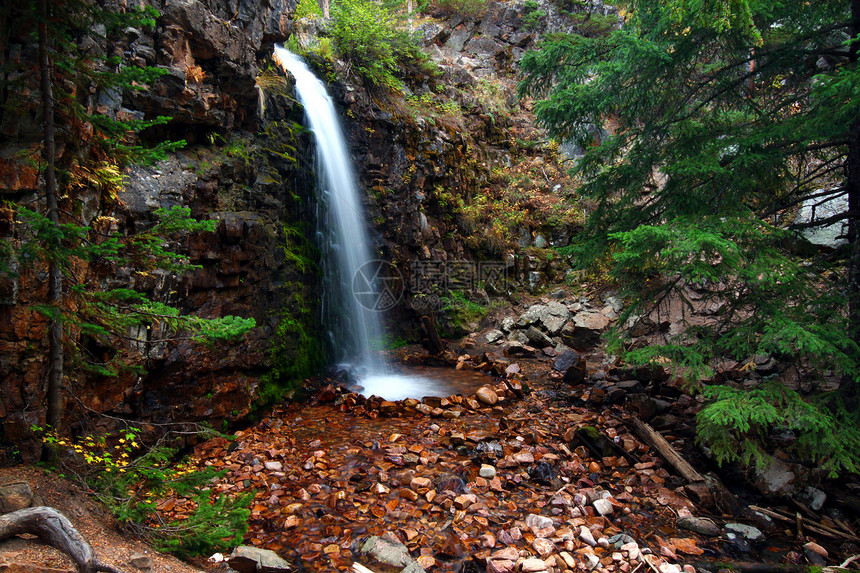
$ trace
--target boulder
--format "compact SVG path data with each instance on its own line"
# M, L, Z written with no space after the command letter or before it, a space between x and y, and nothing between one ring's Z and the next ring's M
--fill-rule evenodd
M569 384L575 385L584 382L586 371L586 366L585 362L577 352L572 350L566 350L560 354L553 362L553 368L557 371L564 373L564 381Z
M353 544L353 551L358 557L357 562L386 566L410 573L424 573L424 568L411 558L410 552L406 546L388 537L370 536Z
M19 482L0 486L0 514L4 514L30 507L33 503L33 493L28 483L24 482Z
M548 336L533 326L529 326L525 333L529 343L530 344L538 348L542 348L552 346L553 342Z
M553 367L556 371L564 373L571 367L580 363L582 359L576 351L570 350L565 350L558 355L553 362Z
M493 329L486 332L484 336L487 342L492 344L504 338L504 334L501 330Z
M600 335L604 332L611 322L610 319L601 313L593 310L583 310L574 315L573 320L565 324L560 333L563 342L568 345L576 349L584 349L591 348L599 342Z
M239 573L278 573L295 571L293 566L279 556L273 551L250 546L238 546L233 552L228 560L229 566Z
M755 484L758 489L766 495L788 495L794 493L796 486L796 475L791 465L777 458L773 458L764 470L756 470Z
M559 334L564 326L570 320L570 313L566 306L557 301L553 301L543 306L539 318L539 322L550 336L555 336Z

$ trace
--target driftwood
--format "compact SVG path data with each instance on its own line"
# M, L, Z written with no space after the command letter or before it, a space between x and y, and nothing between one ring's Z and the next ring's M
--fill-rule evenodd
M723 512L732 515L740 515L745 513L739 501L725 486L717 476L711 473L703 475L693 468L663 436L649 425L638 418L633 417L633 428L636 434L659 454L678 474L689 482L698 483L704 483L713 495L716 507Z
M799 524L798 528L804 528L812 532L828 537L845 539L856 542L860 542L860 539L852 533L846 533L832 528L825 524L820 522L816 522L802 516L798 513L793 516L786 515L777 511L778 510L764 508L757 506L750 506L751 510L756 511L772 518L786 522Z
M92 548L82 535L78 532L67 518L55 509L50 507L34 507L20 510L0 516L0 540L25 533L36 535L46 543L68 555L74 562L79 573L94 573L98 572L123 573L121 570L98 561Z
M651 447L658 452L661 457L682 477L688 481L693 482L702 482L706 481L705 477L694 469L660 434L649 425L638 418L633 417L633 426L637 435Z

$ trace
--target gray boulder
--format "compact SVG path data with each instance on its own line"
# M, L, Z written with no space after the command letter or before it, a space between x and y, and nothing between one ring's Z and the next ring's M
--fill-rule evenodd
M381 565L394 570L398 570L402 573L424 573L424 568L412 558L407 547L401 543L385 537L373 536L355 542L353 549L358 556L357 561L363 564Z
M528 340L529 344L538 348L550 347L554 345L553 341L545 334L533 326L531 326L526 330L525 334Z
M280 573L291 572L295 570L293 566L279 556L273 551L250 546L238 546L233 552L228 560L229 566L239 573Z

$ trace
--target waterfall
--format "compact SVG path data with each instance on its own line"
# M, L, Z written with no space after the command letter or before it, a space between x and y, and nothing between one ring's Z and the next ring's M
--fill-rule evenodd
M301 58L280 46L276 46L274 56L276 62L295 78L296 90L316 142L316 169L320 198L318 205L318 233L322 250L322 278L324 287L322 295L323 319L337 361L357 367L359 376L384 372L384 367L373 351L372 345L381 341L382 330L379 311L356 296L354 285L359 288L366 287L377 293L377 287L374 283L374 262L359 188L356 182L342 129L332 100L324 84L314 75Z
M324 287L321 296L324 326L327 330L336 359L351 370L368 396L374 394L389 400L428 396L448 396L456 391L444 382L420 375L407 375L392 372L374 352L373 343L382 341L381 312L397 302L397 293L391 291L401 286L389 284L391 265L373 259L359 188L356 182L344 137L332 100L323 84L310 70L302 59L280 46L276 46L274 56L277 63L295 78L296 91L303 106L316 142L316 169L320 198L318 202L318 235L322 253L321 273Z

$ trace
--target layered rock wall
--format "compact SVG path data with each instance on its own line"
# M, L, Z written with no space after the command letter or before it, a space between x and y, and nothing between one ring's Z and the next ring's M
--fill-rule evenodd
M155 210L177 205L191 207L193 217L217 221L215 232L195 235L168 245L200 268L185 275L166 273L144 275L131 268L108 263L78 264L76 278L87 286L134 288L189 313L208 318L232 315L255 318L258 326L238 343L208 346L163 330L159 324L132 332L122 353L145 373L125 371L115 378L89 374L67 361L67 424L73 429L82 424L110 425L110 419L89 414L102 414L160 424L207 421L216 426L246 417L256 397L260 375L268 369L267 351L279 308L298 295L313 299L314 279L285 255L284 226L313 217L304 167L282 150L302 150L308 138L289 128L301 119L301 111L286 98L270 93L264 113L257 80L274 44L288 37L294 0L170 1L158 6L161 14L153 30L126 28L115 42L84 35L78 41L96 54L122 56L123 66L157 66L168 72L143 90L120 93L92 86L78 94L87 110L119 119L150 119L162 115L172 117L168 124L141 132L141 142L186 139L188 147L153 166L132 166L125 171L125 184L114 199L89 188L66 194L61 205L69 222L88 225L104 233L135 234L155 224ZM30 425L43 425L47 352L46 319L30 307L47 299L43 269L38 265L5 275L0 286L0 441L6 445L5 462L14 461L13 451L30 460L38 456L38 445L30 439ZM40 95L34 77L27 77L26 67L36 61L36 47L29 38L31 20L27 13L4 9L3 35L11 40L4 46L3 63L24 70L4 77L17 87L2 94L4 108L0 122L0 200L8 202L0 226L3 240L13 244L23 236L12 205L25 204L36 210L44 208L40 177L29 158L37 155L41 136ZM97 362L117 351L70 329L67 346ZM86 153L62 131L58 140L59 163L68 162L72 153Z

